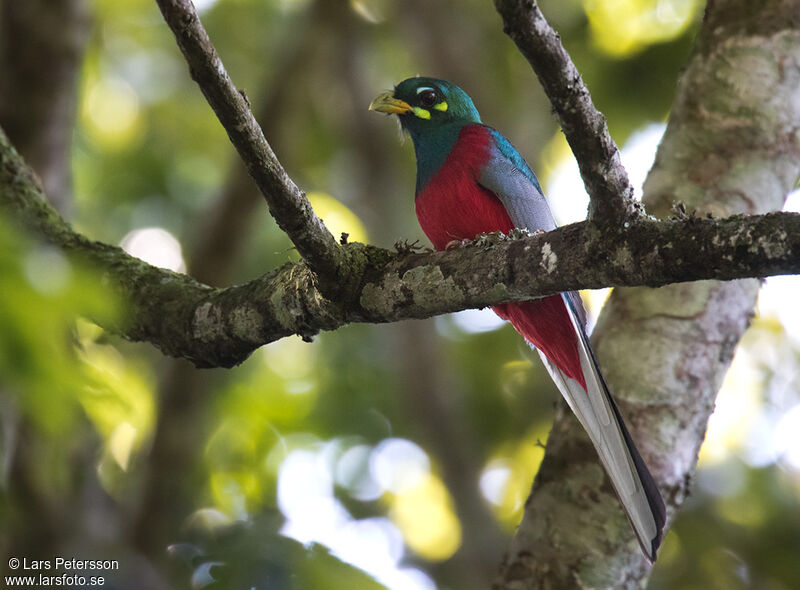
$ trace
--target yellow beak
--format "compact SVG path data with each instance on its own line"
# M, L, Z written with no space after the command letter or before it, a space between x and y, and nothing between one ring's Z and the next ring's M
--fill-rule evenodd
M369 105L369 110L391 114L402 114L411 110L412 108L409 104L404 101L394 98L391 92L386 92L377 96Z

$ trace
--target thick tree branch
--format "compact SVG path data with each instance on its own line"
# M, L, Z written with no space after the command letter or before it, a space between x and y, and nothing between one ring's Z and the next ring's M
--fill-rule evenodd
M236 88L227 73L190 0L156 0L165 20L172 30L188 64L193 78L198 84L268 203L270 212L282 230L286 232L309 267L318 274L324 286L336 284L336 276L343 261L343 251L311 207L305 195L290 178L279 162L251 111L247 99Z
M633 189L621 161L618 148L608 131L605 118L596 108L580 74L560 41L560 37L545 19L536 2L529 0L495 0L495 5L503 20L503 28L529 62L553 106L568 142L576 158L587 192L590 196L589 218L601 225L614 225L642 215L640 204L633 199Z
M348 245L349 264L340 276L342 298L332 302L317 289L316 276L305 263L291 263L248 283L217 290L178 273L152 267L115 247L93 241L73 231L48 204L34 176L0 132L0 212L26 227L30 232L102 272L104 282L121 296L130 312L124 323L109 327L130 340L151 342L166 354L186 358L200 366L229 366L242 362L256 347L295 333L307 338L322 330L332 330L350 322L389 322L410 318L424 318L443 313L547 295L567 290L626 285L658 285L712 278L724 280L800 272L800 215L782 213L725 219L645 220L602 233L586 221L549 232L513 241L490 236L469 247L444 252L398 253L360 244Z

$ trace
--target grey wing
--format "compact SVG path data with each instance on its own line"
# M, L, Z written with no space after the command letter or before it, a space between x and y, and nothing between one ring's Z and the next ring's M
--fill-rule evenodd
M556 225L548 204L535 178L529 168L525 165L526 170L521 169L518 164L509 159L505 154L498 150L492 156L484 167L478 182L494 194L501 201L515 226L533 231L539 230L548 231L555 229Z
M482 172L479 182L483 187L491 191L502 203L515 227L535 230L550 231L557 226L545 197L535 176L524 161L518 163L511 160L502 150L498 150L492 156ZM568 292L563 295L568 299L581 327L586 328L586 314L581 298L577 292Z

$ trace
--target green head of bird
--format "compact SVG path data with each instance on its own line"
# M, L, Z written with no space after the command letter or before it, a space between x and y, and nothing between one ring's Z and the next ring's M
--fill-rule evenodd
M381 94L374 99L370 105L370 110L398 115L402 127L415 139L430 132L452 124L480 123L480 117L470 97L459 87L447 81L425 77L414 77L400 82L393 91Z

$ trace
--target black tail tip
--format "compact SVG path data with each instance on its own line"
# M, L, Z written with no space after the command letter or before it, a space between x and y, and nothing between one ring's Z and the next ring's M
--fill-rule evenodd
M662 542L663 532L663 522L660 522L658 530L655 537L652 540L649 548L643 545L642 546L643 552L651 564L654 564L657 558L657 553L660 546Z

